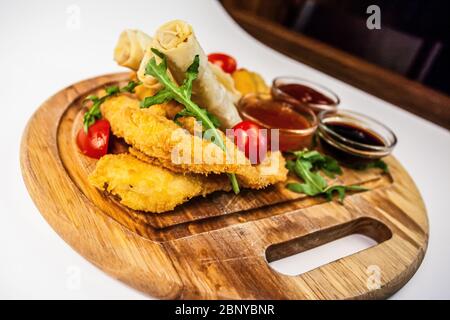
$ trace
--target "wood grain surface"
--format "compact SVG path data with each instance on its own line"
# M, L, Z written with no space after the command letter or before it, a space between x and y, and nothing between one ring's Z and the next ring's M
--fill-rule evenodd
M127 81L130 74L122 73L98 77L77 83L59 92L44 103L31 118L23 135L21 149L21 163L23 176L30 194L42 214L55 231L81 255L107 273L135 288L156 297L168 299L341 299L386 298L404 285L419 267L426 250L428 239L428 222L425 208L420 195L409 175L393 157L386 158L391 173L385 174L375 169L367 171L354 171L347 169L339 179L340 184L363 184L371 190L349 195L343 204L299 195L286 190L282 184L260 191L245 191L239 196L229 193L215 193L205 198L198 198L165 214L152 214L133 211L122 206L113 198L100 192L88 184L87 175L95 167L95 160L83 156L77 149L74 136L81 125L82 108L81 101L85 96L109 85ZM364 234L377 241L378 245L296 276L283 275L272 269L268 263L354 233ZM372 265L380 269L380 286L375 288L368 285ZM112 148L114 152L124 152L123 142L115 140Z

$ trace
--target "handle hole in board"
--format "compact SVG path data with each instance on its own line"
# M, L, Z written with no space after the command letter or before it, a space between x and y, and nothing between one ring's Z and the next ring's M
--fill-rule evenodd
M372 218L359 218L359 219L315 232L304 236L280 243L269 246L266 250L266 258L271 268L282 274L293 276L301 274L340 259L375 246L391 238L393 234L388 227L382 223Z

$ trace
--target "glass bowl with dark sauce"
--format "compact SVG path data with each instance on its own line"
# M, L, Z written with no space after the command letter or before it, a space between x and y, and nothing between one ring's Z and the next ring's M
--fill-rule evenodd
M273 99L285 101L293 105L299 105L310 108L316 113L323 111L336 110L340 102L339 97L332 91L320 85L305 79L294 77L286 77L278 77L273 80L271 91Z
M332 110L330 111L324 111L319 114L319 127L317 133L321 147L324 152L337 159L342 164L352 167L361 167L369 163L380 159L390 154L397 143L397 139L394 133L386 126L378 121L359 113L347 110Z

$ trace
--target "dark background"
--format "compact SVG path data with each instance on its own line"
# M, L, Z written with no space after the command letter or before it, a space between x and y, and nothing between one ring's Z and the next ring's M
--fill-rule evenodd
M450 95L450 49L449 45L450 15L450 1L438 0L284 0L248 0L244 1L222 0L225 6L231 6L248 11L295 31L359 57L384 68L391 70L408 78ZM367 7L374 4L381 8L381 30L369 30L366 26L366 21L369 16L366 12Z

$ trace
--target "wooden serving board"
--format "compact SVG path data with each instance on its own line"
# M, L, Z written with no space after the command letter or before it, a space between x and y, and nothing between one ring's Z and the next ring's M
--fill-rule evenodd
M112 276L148 294L165 299L197 299L201 298L248 299L328 299L385 298L403 286L412 276L422 261L428 243L428 223L425 207L418 191L409 175L393 157L386 158L391 173L385 174L376 169L365 171L346 170L337 182L345 184L362 184L371 190L349 195L342 204L292 193L281 184L259 191L244 190L238 197L231 193L215 193L205 198L195 199L165 214L150 214L127 209L111 197L100 192L88 184L87 176L95 167L95 160L83 156L76 147L75 136L80 127L83 110L81 100L86 96L108 85L126 82L129 77L128 72L98 77L77 83L59 92L43 104L32 117L23 135L21 149L21 163L24 180L33 199L42 214L58 234L81 255ZM377 241L378 245L296 276L283 275L272 269L267 263L355 233L365 234ZM380 287L368 286L371 267L376 266L380 272ZM117 140L113 142L113 152L124 152L123 142Z

